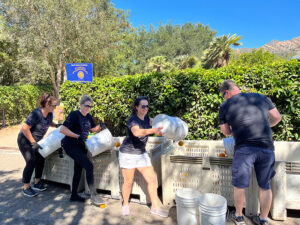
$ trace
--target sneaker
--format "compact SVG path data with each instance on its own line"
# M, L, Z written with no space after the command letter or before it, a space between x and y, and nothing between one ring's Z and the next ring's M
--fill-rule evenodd
M86 199L82 197L77 194L75 195L71 195L70 200L72 202L85 202L86 200Z
M246 225L245 221L243 216L237 216L236 217L235 212L233 212L232 217L233 222L237 225Z
M128 216L130 213L129 207L130 206L126 205L122 207L122 215L124 216Z
M254 223L258 225L269 225L268 221L264 219L262 219L258 216L255 216L253 220Z
M38 182L38 183L33 185L32 189L37 192L41 192L46 190L47 188L41 183L43 182Z
M92 195L91 198L91 202L96 205L100 205L105 204L104 200L98 195Z
M168 217L168 212L159 208L156 210L155 210L151 208L150 212L153 214L163 217L166 217L164 218Z
M23 195L29 197L33 197L38 195L38 192L34 191L31 187L28 188L24 190L23 188Z

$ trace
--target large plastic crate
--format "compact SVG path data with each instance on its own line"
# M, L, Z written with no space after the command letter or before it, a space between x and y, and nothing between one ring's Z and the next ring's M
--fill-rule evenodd
M164 151L165 147L166 148L173 143L173 142L162 137L149 137L147 142L146 149L151 159L152 164L157 176L157 182L158 186L161 186L162 182L161 163L160 156ZM141 174L136 170L132 187L131 194L139 196L139 199L133 198L130 200L133 202L137 202L141 204L145 204L150 203L150 198L148 194L147 185L146 181L145 180ZM120 169L119 171L119 187L120 193L122 187L123 181L123 177Z
M72 190L72 183L74 172L74 160L71 158L64 152L64 158L59 158L58 153L56 150L55 152L48 156L45 160L45 164L43 172L42 179L55 182L69 185L71 190ZM83 190L84 188L84 178L83 173L82 175L78 190Z
M164 155L162 158L163 202L164 205L173 205L176 191L183 188L192 188L204 193L213 193L221 195L227 199L227 203L230 207L234 205L233 198L233 187L231 184L231 169L232 159L224 158L191 156L173 155Z
M285 220L287 215L286 214L286 209L300 210L300 146L300 142L274 142L275 150L275 160L276 158L275 167L276 174L271 182L271 186L273 194L273 197L270 211L271 215L274 220ZM249 188L251 191L252 197L248 204L246 208L246 215L256 215L260 213L260 208L258 198L258 193L259 189L254 172L251 173L254 178L250 184Z

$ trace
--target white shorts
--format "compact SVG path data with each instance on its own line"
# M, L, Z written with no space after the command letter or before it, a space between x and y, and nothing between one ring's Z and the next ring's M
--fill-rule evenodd
M120 168L132 169L134 168L147 167L152 166L150 157L149 156L147 152L144 153L140 155L134 154L123 153L119 151L119 160Z

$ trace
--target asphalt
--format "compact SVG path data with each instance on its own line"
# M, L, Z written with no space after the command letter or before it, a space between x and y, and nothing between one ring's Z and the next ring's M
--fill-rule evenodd
M169 211L169 218L163 218L151 214L148 206L135 203L130 203L130 216L121 216L121 200L105 198L106 206L104 209L91 205L90 200L85 203L75 203L69 201L70 193L69 186L45 181L48 188L45 192L41 192L37 197L31 198L23 196L22 191L22 183L21 181L22 173L25 163L23 158L19 151L15 142L18 128L13 132L8 130L6 131L0 130L0 225L10 224L15 225L67 225L71 224L94 225L112 225L116 224L125 225L173 225L177 224L177 220L176 207L163 207ZM300 225L300 211L292 211L288 210L288 220L282 222L270 220L270 224L279 225ZM246 218L246 223L249 225L253 224L250 218ZM229 225L235 224L229 220L226 224Z

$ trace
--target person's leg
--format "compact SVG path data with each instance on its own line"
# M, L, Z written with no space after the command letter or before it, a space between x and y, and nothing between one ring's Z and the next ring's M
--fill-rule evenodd
M154 210L158 210L159 206L159 201L157 193L157 181L156 174L152 166L148 166L150 167L141 167L136 169L143 175L143 176L147 183L148 187L148 191L152 205L152 207Z
M82 168L74 159L74 172L72 184L72 196L77 196L78 187L79 185L82 173Z
M78 186L80 182L82 172L82 168L86 168L88 166L84 166L86 162L86 157L87 159L86 153L75 143L68 141L69 142L62 142L62 145L67 155L69 155L74 161L74 172L72 184L72 192L70 200L73 201L78 201L82 202L85 200L77 194L78 188ZM87 178L88 183L89 185L90 179L90 174Z
M258 152L258 156L256 161L254 165L258 184L260 188L259 189L259 193L260 211L261 211L260 215L260 219L267 220L268 215L270 210L272 200L271 181L271 180L275 174L274 168L275 160L275 155L273 151L271 150L266 149L262 149Z
M271 189L266 190L266 189L259 188L259 199L261 212L260 213L260 218L266 220L267 220L271 205L272 199L272 193Z
M239 217L243 215L242 212L246 200L245 193L245 189L249 186L251 173L255 159L255 155L252 150L251 148L245 147L244 148L240 148L235 151L233 160L232 169L232 184L234 187L234 200L236 211L234 216Z
M234 187L234 203L236 210L235 215L237 216L241 216L243 215L242 212L244 205L246 201L245 193L245 189L244 188L240 188Z
M127 169L123 168L121 169L122 171L123 179L124 181L122 187L122 188L123 206L127 206L129 203L129 197L130 195L133 182L135 170L135 168L131 169Z
M22 181L24 184L24 185L23 189L25 190L29 188L30 186L30 182L32 174L34 170L36 161L35 156L35 152L32 148L29 142L23 135L19 135L17 140L18 146L24 158L26 163L25 167L23 171Z
M45 162L45 158L41 156L39 152L37 150L35 153L36 162L35 167L35 184L39 183L41 179L44 167Z

